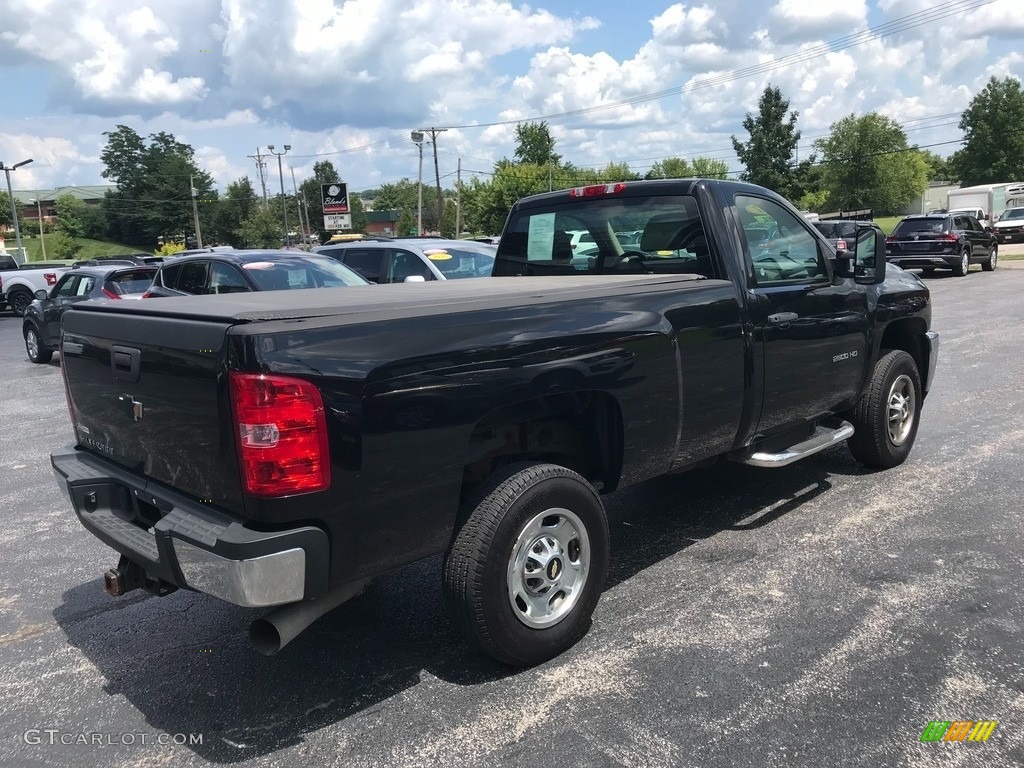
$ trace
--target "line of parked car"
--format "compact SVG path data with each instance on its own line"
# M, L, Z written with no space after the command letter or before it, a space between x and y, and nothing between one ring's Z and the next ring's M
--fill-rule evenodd
M999 242L1012 242L1014 237L1024 243L1024 208L1006 210L995 228L982 224L977 217L966 211L954 211L905 216L885 239L887 263L906 269L922 269L926 274L938 269L951 269L956 276L966 276L972 264L981 264L983 271L994 271L997 265ZM857 226L874 225L870 222L846 220L820 220L812 223L836 248L852 248Z
M56 277L52 288L35 290L33 301L22 307L24 342L29 359L37 364L49 362L59 345L62 314L75 303L89 299L114 300L146 300L164 297L365 285L373 283L421 282L490 276L497 250L495 245L472 241L419 238L350 241L317 247L313 251L213 248L192 251L167 258L140 256L103 258L78 263Z

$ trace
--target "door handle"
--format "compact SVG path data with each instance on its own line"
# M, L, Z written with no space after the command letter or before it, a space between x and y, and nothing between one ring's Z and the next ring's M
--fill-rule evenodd
M773 314L768 316L768 322L773 325L786 325L798 319L799 315L794 312L784 312Z

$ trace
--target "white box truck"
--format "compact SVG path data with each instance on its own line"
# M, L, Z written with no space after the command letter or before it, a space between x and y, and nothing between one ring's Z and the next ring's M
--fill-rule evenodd
M992 226L1006 208L1024 204L1024 183L1018 182L1005 183L974 186L948 191L947 211L963 211L971 213L985 225Z

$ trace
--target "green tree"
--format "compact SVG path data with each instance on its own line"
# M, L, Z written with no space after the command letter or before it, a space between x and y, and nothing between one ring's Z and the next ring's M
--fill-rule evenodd
M81 225L82 237L92 239L103 239L105 235L106 224L104 212L101 205L85 204L79 213L79 220Z
M645 179L689 178L693 176L693 172L688 163L684 158L678 157L670 157L655 163L652 167L645 175Z
M928 181L943 180L955 180L952 176L952 170L947 159L937 154L926 149L917 149L918 153L928 166Z
M769 84L760 97L757 117L747 113L742 125L750 137L747 142L739 142L735 136L731 137L733 147L745 170L741 175L740 179L771 189L788 198L794 191L794 157L801 134L796 128L798 112L789 112L789 101L783 97L780 89Z
M108 140L100 156L105 168L101 175L117 184L117 190L106 194L103 210L105 214L108 234L123 242L141 245L153 245L160 236L172 239L193 230L191 185L195 187L201 227L213 228L217 195L214 190L212 177L196 165L193 148L165 132L155 133L144 139L130 127L118 125L115 131L104 133Z
M13 226L13 221L11 213L11 198L5 190L0 193L0 227L9 227Z
M207 233L207 237L218 242L230 244L236 247L245 247L245 241L241 234L241 226L256 207L262 205L262 201L257 198L251 180L246 176L229 184L215 209L213 229Z
M909 147L905 133L900 125L888 117L873 112L859 117L852 114L834 123L828 136L814 143L821 152L830 205L842 209L872 208L876 215L896 213L924 191L927 185L928 166L918 151Z
M73 238L85 237L85 227L83 222L85 205L81 200L70 194L66 194L58 197L55 201L59 228Z
M73 259L82 247L67 231L59 230L46 238L48 250L55 258L62 259Z
M697 178L720 179L724 180L728 178L728 166L724 161L705 157L695 157L692 162L692 175Z
M245 247L254 248L281 248L282 224L280 218L272 211L261 206L255 206L245 220L241 222L238 232L238 237Z
M561 156L553 151L555 141L551 134L548 124L544 121L522 123L516 126L516 148L514 154L516 161L521 164L530 164L546 167L550 164L555 169L561 162Z
M959 126L964 133L964 146L949 159L954 174L964 186L1015 181L1024 177L1024 94L1020 81L1012 76L1001 79L992 77L984 88L975 96L962 114Z

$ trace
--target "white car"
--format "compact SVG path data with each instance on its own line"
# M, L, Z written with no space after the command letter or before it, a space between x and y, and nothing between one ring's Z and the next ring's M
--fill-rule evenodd
M1010 243L1017 242L1024 243L1024 207L1007 208L1001 215L999 219L993 226L994 233L1000 243Z

